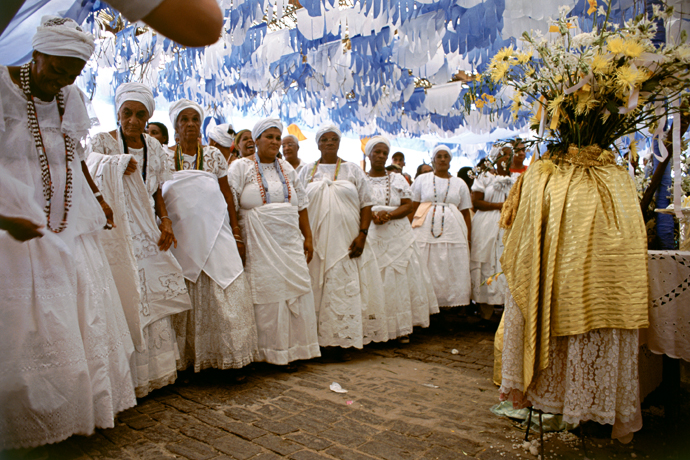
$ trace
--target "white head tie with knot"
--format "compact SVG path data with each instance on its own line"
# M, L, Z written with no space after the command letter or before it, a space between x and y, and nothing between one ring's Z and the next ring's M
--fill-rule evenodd
M342 134L339 128L332 124L327 125L323 126L316 132L315 137L315 141L318 145L318 143L321 137L325 134L330 132L334 133L338 136L339 140L342 136Z
M375 136L369 139L365 147L365 154L368 158L373 151L376 145L381 144L385 144L390 150L390 143L386 137L380 136Z
M442 151L446 151L451 155L450 148L444 145L438 145L432 150L431 157L431 161L433 162L437 154Z
M294 140L295 144L299 145L299 140L296 135L291 134L287 134L282 137L283 142L284 140L289 138Z
M266 118L261 120L254 125L251 132L253 140L256 141L259 136L269 128L276 128L282 133L283 129L283 125L279 119L275 118Z
M94 38L91 34L84 32L77 22L71 19L52 15L42 16L41 24L37 29L37 33L33 36L32 43L33 49L47 55L78 58L86 62L89 60L95 49Z
M204 112L202 107L197 103L188 99L181 99L172 104L169 109L169 115L171 122L175 125L178 117L180 113L184 110L189 108L193 109L198 112L202 121L204 117Z
M234 137L228 133L228 130L232 128L232 125L228 124L219 124L208 130L207 137L213 140L221 146L226 148L230 148L234 141Z
M120 85L117 89L115 95L115 104L118 112L123 104L127 101L134 101L142 103L148 112L149 117L151 117L155 109L155 101L151 89L145 85L137 82L128 82Z

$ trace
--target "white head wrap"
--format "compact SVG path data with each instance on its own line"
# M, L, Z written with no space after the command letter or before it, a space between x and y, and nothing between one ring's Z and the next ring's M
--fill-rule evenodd
M228 134L228 130L233 127L229 124L220 124L215 126L208 131L207 136L208 137L216 142L223 147L227 148L231 147L234 141L234 136Z
M261 120L254 125L251 132L253 140L256 141L259 136L265 131L270 128L277 128L282 133L283 129L283 125L279 119L273 118L266 118Z
M57 56L72 57L80 59L84 61L88 61L95 50L94 37L90 34L83 31L76 21L68 18L62 18L58 16L47 15L42 17L41 24L37 29L37 33L33 36L32 43L33 49L47 55Z
M431 159L432 163L434 159L437 154L441 151L445 151L451 154L450 148L444 145L438 145L432 150L431 157Z
M170 119L174 126L180 113L184 110L189 108L193 109L199 113L201 119L203 120L204 116L204 112L202 107L197 103L188 99L181 99L170 105L169 112Z
M296 135L291 134L287 134L282 137L282 140L289 138L293 139L296 144L299 145L299 140Z
M368 158L376 145L382 143L386 145L390 150L390 143L386 137L380 136L375 136L369 139L365 147L365 154Z
M330 132L332 132L337 134L339 139L343 136L340 130L335 125L331 124L328 125L323 126L316 132L315 137L315 141L318 145L318 143L323 134Z
M121 106L127 101L134 101L142 103L148 112L148 116L152 116L155 109L155 101L151 89L145 85L137 82L128 82L120 85L117 89L115 95L115 102L116 110L119 112Z

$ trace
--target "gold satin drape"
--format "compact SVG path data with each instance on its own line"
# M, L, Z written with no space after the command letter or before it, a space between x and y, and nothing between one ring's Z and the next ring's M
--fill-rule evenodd
M503 212L514 214L514 221L503 237L505 246L501 262L511 293L525 318L523 383L526 390L537 372L548 367L549 337L580 334L599 328L635 329L648 327L648 280L646 234L634 184L624 168L615 165L612 154L595 146L579 150L572 145L565 156L539 159L524 174L519 192L517 213L509 207Z

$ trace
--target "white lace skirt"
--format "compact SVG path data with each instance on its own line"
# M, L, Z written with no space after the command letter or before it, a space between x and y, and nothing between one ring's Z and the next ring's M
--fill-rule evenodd
M472 298L475 302L490 305L503 305L505 301L505 293L507 286L505 275L502 274L490 284L486 283L487 279L502 271L500 260L504 247L502 242L503 230L500 230L491 247L490 261L486 262L470 261L470 268L472 291Z
M319 346L313 295L311 291L297 298L290 306L284 301L268 304L255 304L254 307L258 336L259 361L280 365L285 365L292 361L309 359L321 356Z
M0 367L0 450L34 447L61 441L74 434L90 435L94 430L93 395L88 365L80 332L76 295L76 269L72 258L59 251L46 237L22 243L15 241L5 232L0 232L0 253L4 254L0 268L0 354L2 361Z
M428 270L424 270L416 244L407 249L400 257L399 262L395 262L381 270L381 275L383 283L389 339L395 338L411 334L414 326L428 327L430 323L430 315L440 312Z
M195 284L185 279L192 305L192 309L173 316L173 324L180 352L180 359L177 370L184 370L193 365L195 372L208 368L226 369L244 367L258 358L257 343L257 331L250 289L247 283L245 273L241 274L224 290L203 271Z
M527 391L523 387L523 347L524 321L521 311L507 290L504 317L504 335L502 359L502 384L500 388L501 399L511 399L516 408L529 406L530 401L535 408L548 413L561 414L566 423L577 423L590 420L603 424L613 425L612 437L627 440L633 432L638 431L642 425L639 394L638 363L638 330L600 329L573 336L554 337L550 340L549 367L538 373Z
M469 265L469 252L466 245L446 242L436 243L427 243L418 241L422 261L428 268L439 306L445 307L464 306L470 304L471 284Z
M144 343L145 348L141 351L135 350L135 357L137 385L135 390L137 398L142 398L152 391L174 383L177 376L177 361L180 357L171 318L168 316L152 323L143 329Z
M91 233L75 238L75 259L77 270L77 304L79 312L79 323L91 380L93 399L94 421L97 428L113 428L115 414L136 405L134 382L130 366L134 348L115 283L112 276L107 258L96 236Z
M354 259L344 257L326 272L323 286L312 284L317 307L318 338L320 346L354 347L361 348L372 341L379 342L388 340L388 326L385 313L383 291L380 279L380 273L373 254L363 261L365 255ZM315 254L309 266L311 274L318 273L320 261ZM365 251L371 250L365 246Z

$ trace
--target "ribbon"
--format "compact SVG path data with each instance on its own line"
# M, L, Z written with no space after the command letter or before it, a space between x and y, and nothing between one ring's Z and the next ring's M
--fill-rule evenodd
M674 185L674 211L677 218L682 219L683 218L681 194L681 184L682 180L680 160L681 140L681 131L680 97L678 97L671 104L675 111L674 117L672 138L673 142L673 163Z

